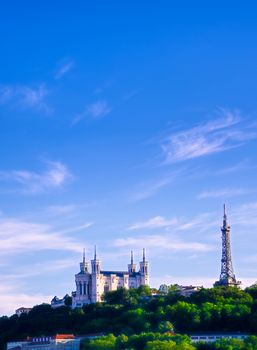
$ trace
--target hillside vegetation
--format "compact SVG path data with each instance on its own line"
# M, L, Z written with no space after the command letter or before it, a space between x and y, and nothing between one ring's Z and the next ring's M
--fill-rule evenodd
M150 288L144 287L129 290L121 289L106 294L104 303L91 304L79 309L72 310L69 306L52 309L50 305L44 304L34 307L31 312L20 316L14 315L10 317L4 316L0 318L0 344L3 349L7 341L24 339L28 336L52 335L58 333L72 333L77 335L102 332L106 334L110 334L112 345L117 342L116 336L123 334L123 337L130 336L129 340L141 333L159 333L163 338L155 338L152 334L146 349L169 349L179 341L173 338L173 344L165 344L171 340L164 337L172 337L164 333L173 330L177 333L184 334L201 331L232 331L257 334L257 285L243 291L234 287L225 288L219 287L208 289L203 289L187 298L180 296L172 287L168 294L152 298ZM159 342L164 342L164 347L154 347ZM249 349L246 347L238 347L238 349ZM104 349L112 349L115 347L105 347ZM233 347L227 349L237 349L234 345ZM86 346L95 346L91 343ZM193 347L186 347L185 350ZM132 345L129 349L134 349Z

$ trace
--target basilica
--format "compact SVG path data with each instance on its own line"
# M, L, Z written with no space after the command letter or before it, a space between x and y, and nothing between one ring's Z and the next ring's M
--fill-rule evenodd
M105 271L101 269L101 263L96 253L96 248L95 251L94 258L91 262L91 273L89 270L89 262L86 261L85 256L85 251L83 254L83 260L80 264L80 272L75 275L76 292L72 292L72 308L81 307L86 304L98 302L102 301L104 293L108 291L113 291L122 287L127 289L132 288L137 288L142 285L149 285L149 267L145 257L145 250L143 250L143 255L138 272L134 261L133 252L131 252L131 260L127 271Z

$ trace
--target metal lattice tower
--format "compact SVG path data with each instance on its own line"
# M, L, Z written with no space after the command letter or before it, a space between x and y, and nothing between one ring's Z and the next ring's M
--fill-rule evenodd
M230 233L230 227L228 223L225 204L224 203L224 207L223 226L221 227L222 237L222 249L221 270L220 279L215 284L215 286L237 286L241 284L241 282L236 280L235 275L233 269L231 252Z

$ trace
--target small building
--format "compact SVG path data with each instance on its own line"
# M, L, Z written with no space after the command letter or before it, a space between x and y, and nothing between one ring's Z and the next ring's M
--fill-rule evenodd
M177 284L170 286L163 284L163 286L162 284L157 292L157 296L159 294L163 295L170 293L176 293L185 297L189 297L194 293L202 289L204 287L200 286L195 286L191 285L187 286L179 285Z
M191 286L193 285L187 286L181 286L177 285L178 291L179 294L185 297L189 297L194 293L200 290L201 289L203 288L199 286Z
M63 306L67 305L66 304L66 300L71 297L67 294L62 298L58 298L56 295L51 301L51 307L53 308L57 308Z
M215 332L201 332L199 333L193 333L189 335L191 339L192 342L208 342L206 343L214 342L221 339L240 339L242 340L248 337L250 335L238 332L231 333Z
M7 350L79 350L80 346L80 338L76 338L73 334L59 334L52 336L30 337L23 341L7 342Z
M18 308L15 312L16 315L20 316L22 314L27 314L33 309L31 308L21 307L19 308Z

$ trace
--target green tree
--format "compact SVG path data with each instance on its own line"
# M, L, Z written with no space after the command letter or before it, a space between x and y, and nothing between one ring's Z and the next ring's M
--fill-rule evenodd
M115 349L115 347L116 337L112 334L105 336L100 338L91 340L88 342L84 342L82 345L82 350L110 350Z
M183 301L179 301L174 305L168 308L167 306L167 315L169 319L173 322L177 330L181 331L192 330L196 329L200 322L199 310L195 304L191 304Z
M171 322L167 321L163 321L159 323L157 328L157 332L162 333L164 333L168 331L173 331L173 327L174 328Z
M145 349L146 350L168 350L172 349L174 350L176 346L176 343L172 341L168 341L154 340L155 341L151 341L147 342Z

